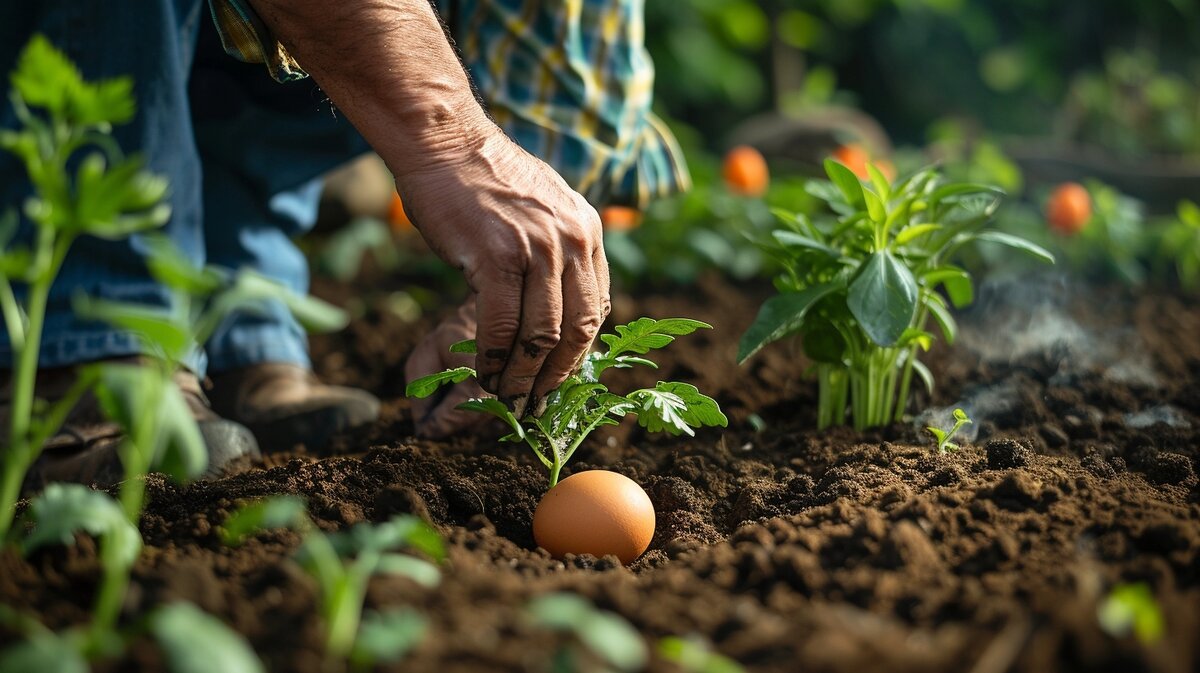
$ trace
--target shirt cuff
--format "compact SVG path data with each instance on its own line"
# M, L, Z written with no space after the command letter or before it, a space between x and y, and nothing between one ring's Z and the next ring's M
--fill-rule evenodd
M226 53L244 62L265 64L272 77L279 82L293 81L307 77L306 73L244 0L210 0L209 4L213 20Z

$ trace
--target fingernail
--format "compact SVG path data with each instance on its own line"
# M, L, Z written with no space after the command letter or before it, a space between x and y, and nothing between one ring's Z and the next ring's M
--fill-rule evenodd
M547 407L548 400L547 396L537 399L534 408L534 414L533 414L536 418L540 418L545 412Z
M495 374L487 377L482 381L480 383L481 387L486 391L490 393L495 394L497 391L499 379L499 374Z
M513 413L516 418L519 419L523 418L529 399L527 395L518 395L513 401Z

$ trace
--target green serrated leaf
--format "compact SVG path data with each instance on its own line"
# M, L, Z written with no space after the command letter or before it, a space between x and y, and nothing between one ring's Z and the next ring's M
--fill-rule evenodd
M470 339L457 342L451 345L449 349L449 353L473 354L477 354L477 345L475 339Z
M726 427L728 422L715 400L700 393L694 385L676 382L659 382L654 389L644 389L632 392L627 398L637 405L635 409L639 424L651 432L665 431L673 435L687 434L694 437L694 427L715 426Z
M240 544L245 537L259 531L271 529L299 526L304 520L307 510L305 502L301 497L289 495L267 497L244 505L227 517L223 525L223 540L226 545L234 546Z
M608 346L608 356L612 357L629 352L643 355L651 350L664 347L672 342L676 336L688 335L699 329L711 329L711 325L697 320L682 318L670 318L658 320L644 317L625 325L619 325L614 328L615 334L601 334L601 341Z
M489 397L480 399L472 399L460 404L457 408L465 410L491 414L508 424L514 434L523 439L525 435L525 431L522 425L509 408L497 399Z
M762 347L799 329L803 326L808 311L819 301L842 287L837 283L825 283L796 292L782 293L767 300L760 309L754 322L740 340L738 354L738 364L742 363L759 351Z
M25 555L48 544L71 545L77 532L84 532L95 537L109 537L117 550L116 558L124 567L131 567L142 549L142 539L139 531L125 516L119 504L107 495L77 484L53 483L31 502L28 515L35 526L22 542L22 550Z
M411 397L424 398L430 396L440 387L447 384L456 384L476 376L475 370L470 367L464 366L447 370L416 379L406 385L406 396Z
M863 264L849 288L847 306L870 339L879 346L887 347L895 344L914 319L917 308L918 287L912 272L904 264L885 250L874 252Z
M166 659L168 669L173 673L209 673L216 670L225 673L263 673L264 667L244 638L214 617L203 612L190 603L174 603L158 610L151 616L149 628L162 649Z

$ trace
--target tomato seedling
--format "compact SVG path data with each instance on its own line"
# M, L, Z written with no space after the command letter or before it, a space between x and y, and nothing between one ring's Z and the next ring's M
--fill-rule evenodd
M359 524L341 533L323 534L309 518L303 501L293 496L277 496L248 504L231 514L223 526L225 543L238 545L249 533L272 528L292 528L305 537L294 558L316 581L319 589L321 614L324 621L327 655L337 659L348 659L357 669L368 670L375 664L396 661L419 642L426 629L426 622L420 614L404 609L362 614L368 583L372 576L384 574L404 576L425 587L435 587L440 581L440 570L434 563L397 551L406 548L421 552L438 562L445 558L444 546L436 531L415 516L398 516L379 524Z
M848 404L855 429L882 425L903 418L914 372L932 389L932 374L918 359L918 351L929 349L934 335L926 329L931 316L948 343L952 343L958 330L949 306L962 307L974 301L971 274L950 262L958 250L972 241L992 242L1016 248L1051 263L1053 255L1024 239L997 231L982 231L998 205L1002 192L985 185L946 182L931 168L891 183L875 166L868 165L870 181L864 184L848 167L830 159L824 164L830 180L809 182L808 190L827 204L829 213L813 216L781 210L776 211L785 228L774 231L765 246L780 262L784 271L775 279L779 294L766 302L740 342L738 360L743 363L767 343L798 334L805 352L813 362L819 384L818 426L846 423Z
M932 426L927 426L925 430L934 437L939 454L943 454L952 451L957 451L961 446L951 441L954 437L964 425L974 423L961 408L956 408L953 413L955 422L949 431Z
M35 413L34 390L41 337L52 285L74 240L83 234L114 241L164 224L171 210L160 202L167 191L166 180L145 170L142 157L125 157L111 135L112 127L129 121L135 112L131 80L127 77L94 82L84 81L75 66L43 36L37 34L22 51L11 77L10 101L21 129L0 129L0 148L19 157L35 190L22 211L35 228L30 242L18 238L19 217L12 211L0 216L0 308L12 348L12 387L7 445L0 485L0 539L8 532L24 476L39 454L45 441L54 435L69 411L88 388L86 381L74 386L66 396L42 413Z
M138 528L131 523L118 503L108 496L80 485L55 483L31 501L24 520L33 527L22 542L21 550L25 555L47 545L72 545L78 532L98 538L102 574L90 624L56 634L32 619L9 610L0 610L0 621L22 633L26 639L0 653L0 670L87 671L87 661L119 655L139 632L118 630L117 623L124 602L131 570L144 544ZM187 603L175 603L152 611L143 621L165 654L168 670L183 673L198 670L196 662L202 661L216 669L260 673L264 669L247 643L223 623Z
M676 338L711 326L700 321L683 318L655 319L643 317L599 337L608 350L589 354L578 371L547 396L545 408L541 415L528 414L519 420L505 404L494 398L473 399L461 404L459 408L491 414L505 422L512 431L500 441L524 441L549 471L549 488L556 486L562 468L586 437L599 426L616 425L625 415L634 414L641 426L652 432L694 435L694 428L709 426L725 427L728 421L715 400L700 393L694 385L676 382L658 382L654 388L636 390L625 395L613 394L600 379L606 370L628 368L638 365L657 369L657 365L643 356L651 350L666 347ZM413 397L428 397L444 384L458 383L477 375L472 367L458 367L417 379L407 384L406 395ZM452 345L451 352L475 353L475 342L471 340Z

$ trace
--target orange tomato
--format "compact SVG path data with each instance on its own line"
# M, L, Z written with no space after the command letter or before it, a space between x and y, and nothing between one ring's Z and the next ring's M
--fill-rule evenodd
M404 209L401 199L397 193L393 193L392 199L389 205L388 212L388 219L389 225L394 233L400 233L413 229L412 223Z
M641 212L634 208L612 205L601 209L599 213L605 230L612 231L628 231L636 228L641 225L642 217Z
M854 143L850 143L838 147L832 154L833 158L851 170L855 175L864 180L869 179L869 175L867 166L870 161L870 155L861 145Z
M724 159L722 173L726 185L731 192L742 196L759 197L765 193L769 185L769 172L767 164L762 154L755 148L743 145L734 148L727 153Z
M1045 215L1050 228L1059 234L1069 236L1076 234L1083 230L1091 219L1093 210L1090 194L1081 184L1069 182L1060 185L1053 191L1046 205Z

